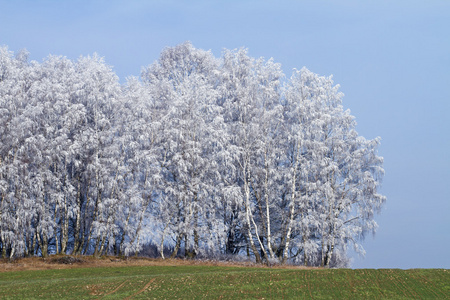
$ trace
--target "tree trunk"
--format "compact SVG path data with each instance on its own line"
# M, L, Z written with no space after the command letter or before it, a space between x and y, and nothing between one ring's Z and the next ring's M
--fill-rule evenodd
M41 250L41 254L43 258L46 258L48 255L48 240L46 234L43 233L41 238L39 233L37 233L37 237L39 246Z
M101 238L99 235L96 240L96 242L93 255L94 257L98 257L99 251L99 247L101 239Z
M33 232L33 233L30 237L29 245L28 250L28 255L32 255L31 256L35 255L36 241L36 232Z
M265 185L264 189L265 193L264 193L266 209L266 216L267 236L267 246L270 256L272 260L275 256L272 247L271 226L270 217L269 196L268 192L269 186L268 187L269 173L269 167L267 163L267 152L265 152Z
M11 251L9 256L9 260L12 261L13 258L15 253L15 248L16 248L14 244L15 244L14 242L11 248Z
M294 217L295 207L296 186L297 178L296 172L299 166L300 162L300 155L301 147L300 142L297 142L296 147L296 152L295 161L292 162L292 174L291 197L289 217L288 228L286 235L286 242L283 254L282 261L283 265L286 262L288 254L291 234L292 230Z
M294 213L294 204L292 201L291 205L290 210L288 227L285 239L286 241L284 248L282 260L282 264L283 264L287 261L288 257L289 246L290 244L290 239L293 225Z
M327 249L324 262L324 267L329 268L330 266L330 264L334 250L334 245L332 244L327 246Z
M4 197L3 193L1 193L0 210L0 232L1 250L1 258L5 258L6 256L6 248L5 244L6 244L5 238L3 232L3 224L1 223L2 221L2 215L3 209ZM0 174L1 176L1 172Z
M306 244L305 232L303 232L302 239L303 246L304 266L307 266L308 264L308 257L306 251L305 242Z
M67 252L68 238L68 234L69 220L67 204L67 198L68 197L64 196L63 219L62 222L63 222L61 230L61 251L62 253L66 253Z
M2 245L2 253L1 257L4 258L6 258L7 255L7 251L6 240L3 235L1 239Z
M98 205L100 201L102 192L98 185L97 186L97 195L94 209L93 218L90 224L88 231L88 237L85 243L85 246L83 254L86 254L87 250L88 250L90 241L92 237L93 225L96 220L99 213L99 207ZM86 205L86 210L85 217L86 219L88 207L89 201L88 202ZM98 242L97 240L96 244L98 247ZM96 247L95 251L97 251L97 247Z
M163 232L160 245L160 254L162 259L165 259L164 254L164 240L167 228L168 228L169 223L167 223L163 231Z
M58 236L58 232L57 228L55 228L54 239L55 237L55 242L56 254L59 254L60 252L59 241ZM55 224L57 224L57 213L59 206L57 201L55 206L54 219Z
M251 216L251 220L254 226L255 230L256 237L259 243L262 255L263 258L267 260L267 264L268 263L270 262L266 259L268 258L267 253L265 249L263 244L262 237L259 236L258 229L256 224L252 215Z
M73 252L76 256L77 255L81 254L81 248L83 241L80 237L81 221L81 184L79 176L78 179L78 189L76 199L77 203L76 214L76 219L74 231L74 247Z
M247 225L247 231L248 241L255 257L257 263L261 263L261 258L253 240L253 235L251 231L251 226L250 213L251 215L250 206L250 190L246 176L245 172L244 171L244 176L245 180L244 184L245 194L245 209Z
M181 244L182 237L182 233L179 233L179 236L178 234L176 244L174 250L171 255L170 258L175 258L177 254Z
M135 253L135 257L139 257L138 256L140 240L140 235L138 232L136 243Z
M184 257L191 258L190 249L189 250L190 246L190 240L187 235L188 234L184 234L185 246L185 250Z
M99 253L100 255L104 255L104 251L108 250L106 248L108 247L105 247L107 234L105 233L102 238L100 246Z
M131 209L128 213L125 223L122 233L118 249L118 255L122 255L123 253L123 244L125 239L126 233L128 229L128 225L131 214Z
M48 257L48 240L46 235L44 233L42 239L42 243L41 250L43 259L44 258Z

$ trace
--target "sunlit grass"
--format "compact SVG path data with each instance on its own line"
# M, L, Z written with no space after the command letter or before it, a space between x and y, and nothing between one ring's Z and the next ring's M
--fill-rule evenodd
M181 266L151 266L107 267L16 271L0 273L0 298L5 299L131 299L199 299L205 298L218 299L297 299L301 298L328 299L415 299L450 299L450 270L434 269L400 270L396 269L364 270L336 269L288 269L191 265L192 266Z

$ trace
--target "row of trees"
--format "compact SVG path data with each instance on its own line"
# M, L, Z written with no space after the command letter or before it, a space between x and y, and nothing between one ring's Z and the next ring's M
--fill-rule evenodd
M27 53L23 51L15 55L4 46L0 51L0 256L7 257L64 253L101 255L107 253L127 255L137 252L147 243L154 243L164 258L164 249L171 249L171 255L188 257L249 256L258 262L275 261L327 266L346 263L349 245L363 253L360 243L365 233L376 231L375 214L386 200L378 192L383 171L381 158L376 154L380 139L367 140L356 133L354 117L341 106L342 95L331 79L319 76L305 69L294 71L292 77L286 81L279 65L272 60L254 59L243 49L231 51L225 50L220 58L186 43L164 49L158 61L142 70L141 79L132 77L122 86L112 69L97 55L80 58L76 61L52 55L41 63L29 62Z

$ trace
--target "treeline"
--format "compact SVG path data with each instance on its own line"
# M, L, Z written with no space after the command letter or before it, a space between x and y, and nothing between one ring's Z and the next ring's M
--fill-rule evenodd
M53 253L130 255L139 252L144 244L155 244L164 258L170 248L172 256L197 257L249 256L257 262L274 261L323 266L346 264L348 246L364 252L359 243L367 232L374 232L377 226L373 218L386 199L378 192L383 171L381 158L376 154L380 139L367 140L356 133L354 117L341 106L342 95L331 79L319 76L304 68L285 80L279 64L272 60L254 59L243 49L223 52L220 59L185 42L175 47L164 49L156 62L143 69L140 79L132 77L122 86L111 68L97 55L82 57L75 61L59 56L49 56L41 63L30 61L25 50L14 55L7 47L0 48L0 256L7 257L38 255L46 256Z

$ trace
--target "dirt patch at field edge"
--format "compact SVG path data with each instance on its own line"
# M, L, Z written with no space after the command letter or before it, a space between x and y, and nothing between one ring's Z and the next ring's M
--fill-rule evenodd
M47 258L36 257L20 258L13 261L4 260L0 260L0 272L32 270L61 269L81 268L104 267L139 266L187 266L191 265L208 266L248 267L267 268L272 268L270 266L248 262L229 262L206 260L163 259L157 259L138 257L133 257L123 258L111 256L96 258L89 256L80 256L54 255ZM280 265L274 265L273 268L294 269L316 269L314 268L307 268L302 266Z
M80 257L68 256L55 256L57 257L52 257L49 262L55 264L64 264L69 265L83 263L84 261Z

